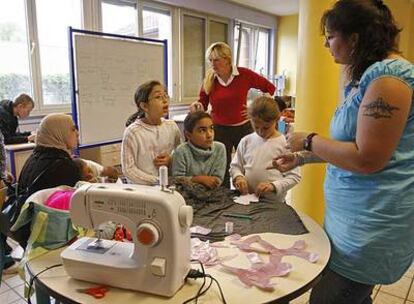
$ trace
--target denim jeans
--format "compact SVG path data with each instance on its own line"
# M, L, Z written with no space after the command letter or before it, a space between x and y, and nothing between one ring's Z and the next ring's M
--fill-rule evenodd
M372 304L371 294L375 285L368 285L356 282L342 276L327 268L321 280L312 290L309 303L312 304Z

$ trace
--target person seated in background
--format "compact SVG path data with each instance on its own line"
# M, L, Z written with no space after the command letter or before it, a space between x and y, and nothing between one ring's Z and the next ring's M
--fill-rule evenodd
M34 141L35 135L30 132L18 132L18 119L23 119L27 118L34 107L34 101L29 95L25 94L20 94L14 101L8 100L2 100L0 103L0 130L4 137L5 144L13 144L26 143L30 141Z
M276 125L280 117L280 113L277 105L272 98L263 96L255 99L248 109L249 118L255 132L242 138L235 155L230 165L230 173L235 187L242 194L254 193L259 196L267 192L275 192L277 195L277 200L283 202L285 198L287 191L297 184L301 178L297 169L287 172L283 174L279 171L275 169L267 170L267 168L272 165L272 159L278 155L286 154L286 138L276 129Z
M124 175L130 183L149 185L154 185L158 183L158 171L160 166L165 166L169 167L171 162L171 153L181 142L181 133L175 121L163 118L168 114L169 97L164 86L159 81L153 80L140 85L136 91L134 97L138 110L137 119L126 128L123 136L121 152L121 158L122 170Z
M175 151L173 155L172 166L172 177L184 177L192 182L201 184L209 189L213 189L219 187L223 181L226 165L226 152L224 144L214 141L214 128L212 119L210 115L203 111L197 111L187 115L184 121L184 132L185 136L188 141L180 145Z

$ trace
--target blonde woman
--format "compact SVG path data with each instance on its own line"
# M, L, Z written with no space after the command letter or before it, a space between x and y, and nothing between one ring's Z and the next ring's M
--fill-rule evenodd
M199 94L199 100L190 106L190 111L199 110L206 110L209 104L212 110L211 113L215 130L215 139L225 145L227 157L226 174L223 185L229 187L229 176L228 172L232 150L237 148L241 138L253 132L251 125L247 116L246 106L248 91L253 88L258 89L265 93L273 94L275 90L275 86L265 78L246 68L241 67L237 67L232 64L232 54L231 49L225 42L215 42L206 50L206 58L210 64L210 68L207 70L205 78Z

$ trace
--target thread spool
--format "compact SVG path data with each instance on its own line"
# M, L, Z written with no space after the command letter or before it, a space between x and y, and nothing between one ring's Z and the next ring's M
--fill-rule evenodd
M168 167L166 166L162 166L160 167L159 168L159 180L161 188L163 189L167 188L168 184Z

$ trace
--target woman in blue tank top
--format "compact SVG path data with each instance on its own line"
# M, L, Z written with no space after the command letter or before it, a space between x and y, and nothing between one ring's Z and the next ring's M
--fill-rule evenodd
M291 150L296 152L273 160L273 165L282 171L311 162L329 162L324 189L326 203L324 225L332 246L332 254L328 268L319 284L311 291L310 304L360 304L373 303L370 296L375 284L389 284L398 280L412 264L414 255L414 112L413 104L414 66L399 55L396 42L399 31L388 7L380 0L338 0L331 9L325 12L321 20L321 29L326 38L325 45L331 53L336 63L346 65L350 83L344 87L345 100L337 109L330 126L331 139L312 133L295 133L287 140Z

